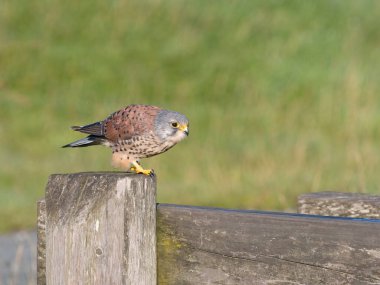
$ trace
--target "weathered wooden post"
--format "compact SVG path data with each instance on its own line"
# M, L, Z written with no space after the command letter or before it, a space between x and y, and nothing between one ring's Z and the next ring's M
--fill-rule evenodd
M128 285L139 284L156 285L156 179L142 175L122 173L77 173L75 174L59 174L51 175L47 184L45 200L38 202L38 285L79 284L119 284Z
M298 212L302 214L306 214L328 216L334 216L358 218L365 218L380 219L380 196L366 194L356 193L332 192L317 192L315 193L311 193L303 194L298 197Z
M37 202L37 285L46 285L46 204L44 199Z

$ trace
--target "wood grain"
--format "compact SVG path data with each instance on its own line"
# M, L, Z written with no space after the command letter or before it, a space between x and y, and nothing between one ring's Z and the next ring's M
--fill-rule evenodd
M122 173L78 173L74 174L59 174L50 176L47 186L45 199L46 203L46 280L48 285L71 284L156 284L156 238L155 179L147 176Z
M301 284L380 284L380 220L358 220L346 218L337 218L315 217L306 215L218 209L160 204L157 209L158 245L158 276L159 284Z
M123 173L79 173L75 174L52 175L48 182L45 200L38 203L38 284L161 284L166 285L217 284L221 285L234 284L327 284L331 285L346 284L380 284L380 220L330 217L254 211L245 211L161 204L155 205L155 179L140 175L130 175ZM374 213L378 200L374 198L366 199L362 196L335 196L334 207L341 204L335 201L345 201L337 209L348 209L347 205L358 198L373 206L369 212ZM324 203L309 203L309 207L325 208ZM328 194L321 198L330 201L332 196ZM156 231L157 235L157 259L156 254Z
M315 193L311 193L300 195L298 198L298 213L329 216L351 217L358 218L365 218L380 219L380 196L357 193L326 192L325 192L319 192Z
M44 199L37 202L37 285L46 285L46 204Z

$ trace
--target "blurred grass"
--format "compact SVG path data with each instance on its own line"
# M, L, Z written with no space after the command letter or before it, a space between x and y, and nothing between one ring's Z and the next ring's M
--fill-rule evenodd
M133 103L153 104L185 113L191 121L191 136L168 153L142 162L147 167L153 167L158 174L158 197L160 202L243 208L284 210L294 209L296 196L301 193L326 189L378 193L380 165L380 95L380 2L375 0L275 1L206 1L200 0L134 1L54 1L5 0L0 5L0 193L0 231L31 227L35 224L35 201L43 195L48 175L52 173L111 170L109 150L99 147L76 150L59 149L60 146L81 137L68 129L69 125L93 122L126 105Z

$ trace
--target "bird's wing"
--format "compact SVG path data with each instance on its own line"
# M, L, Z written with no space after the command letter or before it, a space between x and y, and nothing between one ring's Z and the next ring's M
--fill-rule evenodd
M122 140L126 140L130 139L135 136L139 136L143 134L154 130L154 121L157 114L160 110L160 108L154 106L144 105L130 105L125 108L118 111L112 114L106 119L102 122L104 133L104 137L110 141L115 142Z
M75 131L81 132L84 133L101 137L103 137L104 133L103 122L98 122L90 124L83 126L72 126L71 128Z

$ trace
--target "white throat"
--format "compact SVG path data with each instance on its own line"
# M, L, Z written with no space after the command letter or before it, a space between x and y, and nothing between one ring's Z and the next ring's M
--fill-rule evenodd
M177 131L174 135L168 138L168 141L173 142L171 143L176 144L182 140L186 137L186 134L185 133L181 131Z

